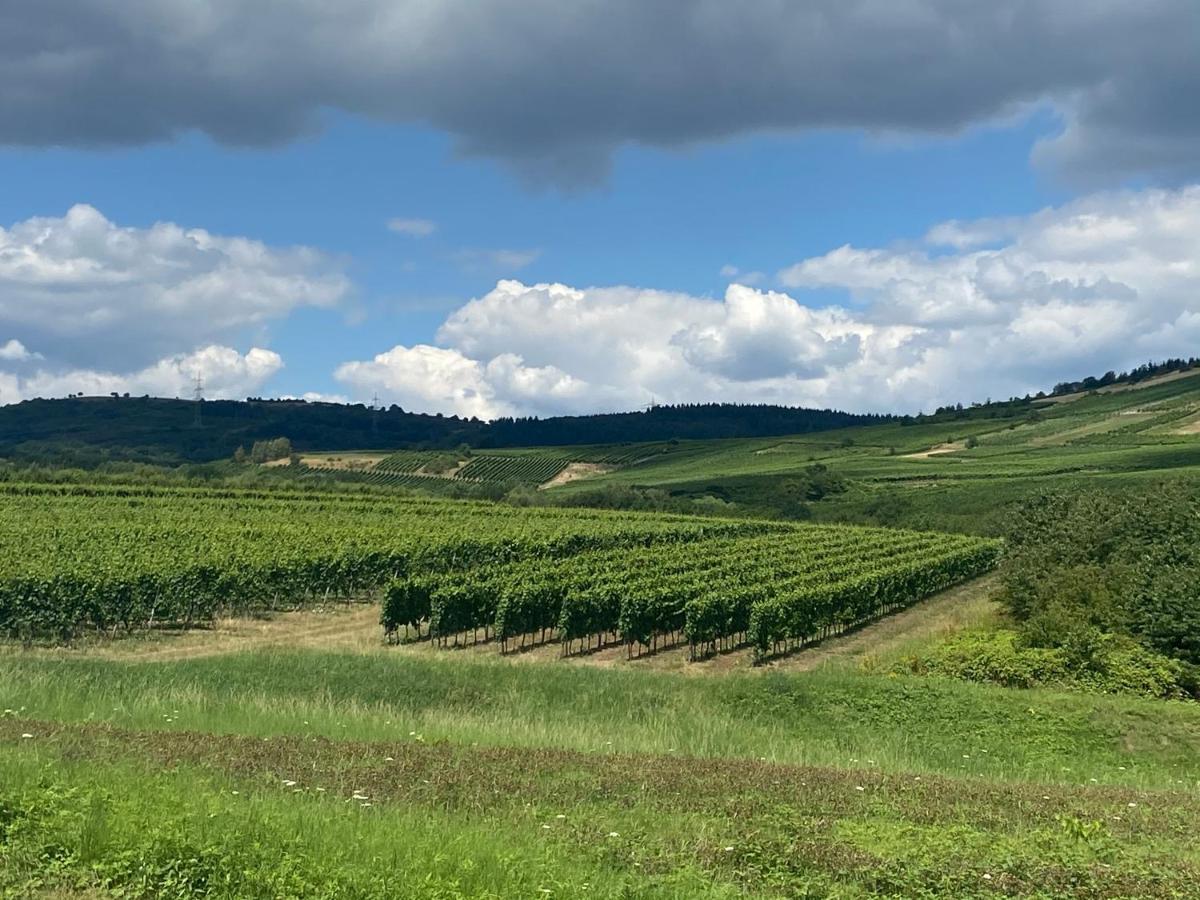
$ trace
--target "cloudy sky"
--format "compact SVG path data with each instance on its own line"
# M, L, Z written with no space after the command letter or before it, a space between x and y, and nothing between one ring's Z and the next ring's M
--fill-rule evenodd
M188 395L197 374L211 397L304 396L398 403L408 409L482 416L608 411L667 401L757 401L907 413L947 403L1018 394L1157 357L1200 354L1200 9L1195 0L748 0L273 0L8 0L0 19L0 403L83 391Z

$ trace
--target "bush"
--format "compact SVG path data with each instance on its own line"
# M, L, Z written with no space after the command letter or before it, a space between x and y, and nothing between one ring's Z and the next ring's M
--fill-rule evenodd
M1025 645L1021 635L1011 630L962 634L926 653L912 656L897 666L896 671L925 675L937 675L1016 688L1052 687L1117 694L1131 694L1156 698L1180 698L1197 695L1195 676L1185 664L1149 650L1129 638L1094 631L1089 633L1086 647L1038 647Z
M1200 665L1200 500L1186 489L1159 487L1141 493L1118 496L1095 493L1046 496L1028 504L1013 516L1006 536L1009 549L1000 598L1030 646L1069 648L1073 654L1086 656L1097 634L1126 634L1157 652Z

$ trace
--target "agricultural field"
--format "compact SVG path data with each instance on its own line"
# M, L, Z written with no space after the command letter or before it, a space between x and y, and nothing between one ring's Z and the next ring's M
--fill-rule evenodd
M1026 408L1012 418L883 425L799 437L514 450L327 454L320 461L351 484L268 482L257 488L68 480L0 483L0 897L411 897L416 898L1189 897L1200 874L1200 706L1184 697L1183 665L1118 642L1101 660L1120 674L1091 674L1092 694L1059 677L1066 650L1023 650L997 601L1005 577L988 574L1016 545L988 538L1026 498L1066 486L1116 492L1188 486L1198 462L1199 381L1183 378ZM558 504L602 488L722 499L706 516L620 511ZM1019 690L925 671L949 661L982 671L965 648L1040 667L1045 686ZM454 485L523 485L539 505L452 500L427 495ZM808 522L779 515L797 497Z
M570 555L589 550L782 531L788 526L755 521L717 521L673 516L631 516L608 512L571 510L518 510L487 504L364 495L69 485L17 485L0 485L0 632L14 637L67 639L82 631L126 632L146 627L197 625L222 614L242 614L364 596L403 575L463 571L529 558Z
M1082 485L1117 491L1162 482L1200 484L1200 372L1190 371L1112 390L1023 405L993 417L986 409L965 411L960 419L910 424L891 423L785 438L680 442L649 458L589 479L553 488L548 492L566 502L603 491L657 490L682 499L714 498L729 504L727 513L902 526L998 535L1011 509L1025 498L1054 490L1072 490ZM822 469L821 479L840 482L837 492L813 492L809 485L814 467Z
M1191 835L1200 821L1200 714L1195 704L1002 688L912 676L839 653L916 620L927 596L938 609L989 603L985 578L1002 547L989 539L920 531L448 501L395 494L67 484L0 485L0 632L0 896L295 897L635 897L1184 896L1200 870Z
M1011 509L1030 495L1082 485L1119 491L1157 482L1188 483L1200 480L1200 372L1192 370L1128 385L1020 404L966 409L957 417L866 426L777 438L658 441L652 443L464 451L398 451L383 458L377 453L343 454L342 474L372 485L434 495L501 497L505 491L538 488L547 504L629 507L631 494L656 492L672 511L716 512L725 515L856 523L996 535ZM836 485L833 491L812 484L814 479Z
M550 487L560 483L603 475L622 467L637 465L677 451L680 442L654 442L641 444L524 448L500 450L457 450L435 451L403 450L381 455L373 452L316 454L305 457L303 463L314 468L354 472L371 485L420 489L435 493L449 489L452 484Z

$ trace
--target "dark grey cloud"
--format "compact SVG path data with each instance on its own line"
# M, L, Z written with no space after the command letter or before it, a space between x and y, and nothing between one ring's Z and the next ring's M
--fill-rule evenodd
M320 128L324 110L340 110L383 120L426 124L454 135L461 153L498 159L533 178L571 184L602 178L614 150L629 142L667 148L751 133L826 127L944 135L1048 102L1064 116L1064 134L1039 146L1035 158L1076 177L1106 179L1134 174L1173 178L1193 175L1200 159L1200 4L1192 0L745 0L306 0L10 0L0 5L0 144L93 146L139 144L197 129L231 145L271 145Z

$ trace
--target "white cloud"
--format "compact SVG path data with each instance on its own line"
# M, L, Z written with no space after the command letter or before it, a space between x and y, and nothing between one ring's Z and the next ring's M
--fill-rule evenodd
M334 375L338 380L365 393L375 390L383 392L385 402L398 404L413 411L443 411L468 416L491 417L507 412L507 407L497 403L494 388L486 381L484 365L455 351L424 345L417 345L410 348L398 346L365 362L350 362L340 366Z
M1200 186L1182 189L1099 194L1020 218L946 223L929 231L926 250L842 247L787 267L779 277L794 295L732 284L722 300L630 287L586 288L506 281L452 313L438 332L437 346L397 347L364 363L346 363L336 377L362 391L375 389L411 408L476 415L543 414L636 408L652 395L666 402L737 401L833 406L865 411L915 411L961 400L1032 392L1062 380L1167 356L1194 354L1200 335ZM843 306L808 307L801 302L807 290L843 292Z
M11 362L25 362L36 358L40 358L40 355L31 353L21 342L15 339L11 339L4 344L0 346L0 361Z
M731 280L736 280L739 284L751 286L757 285L766 281L766 275L758 271L752 271L744 272L737 267L731 264L725 264L719 271L719 275L723 278Z
M431 236L437 229L436 223L428 219L416 218L393 218L388 221L387 226L390 231L407 236L421 238Z
M309 247L273 248L248 238L220 236L170 223L135 228L118 226L89 205L76 205L62 217L31 218L0 230L0 333L11 333L24 345L35 347L59 368L101 371L131 371L208 343L256 338L265 326L301 307L333 307L349 293L349 283L338 262Z
M90 369L56 370L38 369L27 374L0 372L0 404L37 397L58 397L70 394L98 395L116 392L167 397L192 397L197 376L202 380L204 396L209 399L241 399L256 392L283 367L283 360L276 352L255 347L243 354L227 347L210 345L193 352L164 358L140 370L125 374Z

